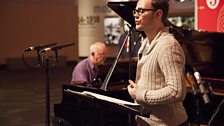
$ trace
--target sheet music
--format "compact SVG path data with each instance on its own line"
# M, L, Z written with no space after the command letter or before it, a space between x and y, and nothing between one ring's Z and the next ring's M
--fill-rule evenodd
M133 113L143 116L148 118L150 114L150 110L147 108L145 108L141 105L140 104L127 101L111 97L95 93L88 91L86 91L80 92L68 89L64 90L64 91L75 94L80 95L86 97L95 98L99 100L101 100L112 103L116 104L126 109L127 109Z
M98 99L103 100L114 103L122 105L133 106L140 106L139 104L130 102L128 101L123 100L107 96L91 92L87 91L79 92L68 89L66 91L72 92L72 93L80 95L90 96Z
M87 91L83 91L82 94L89 95L95 97L95 98L107 101L119 104L133 106L139 106L139 104L130 102L123 100L111 97L99 94Z

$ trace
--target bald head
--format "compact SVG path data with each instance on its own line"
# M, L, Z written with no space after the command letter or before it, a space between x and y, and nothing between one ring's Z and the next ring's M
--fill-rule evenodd
M107 48L105 44L101 42L96 42L90 46L90 53L93 53L101 51L106 52L107 52Z
M97 42L93 44L90 46L90 57L92 63L94 63L92 64L96 66L104 63L104 61L106 58L107 53L108 51L106 45L102 42Z

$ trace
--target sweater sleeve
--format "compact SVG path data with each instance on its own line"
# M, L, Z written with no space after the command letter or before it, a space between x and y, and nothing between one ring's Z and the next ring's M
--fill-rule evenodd
M165 79L164 85L162 88L155 90L151 90L145 89L147 90L136 91L138 92L137 97L137 101L144 102L151 105L160 104L172 103L173 102L181 101L185 98L186 91L185 87L183 83L183 75L185 60L184 54L181 47L178 43L169 43L171 44L167 44L165 48L161 49L161 50L158 56L158 64L163 76L164 76L164 81Z

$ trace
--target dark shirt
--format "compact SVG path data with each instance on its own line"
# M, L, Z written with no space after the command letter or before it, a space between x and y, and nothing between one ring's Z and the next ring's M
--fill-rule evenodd
M98 73L99 70L95 68L91 62L89 57L85 59L78 63L75 67L72 74L72 80L70 81L75 82L85 82L83 83L87 86L92 86L92 83L96 80Z

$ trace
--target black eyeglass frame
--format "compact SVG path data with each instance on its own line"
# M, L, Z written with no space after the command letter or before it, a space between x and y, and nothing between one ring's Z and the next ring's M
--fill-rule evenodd
M132 12L133 15L137 14L136 13L141 15L142 14L146 12L147 11L157 11L155 9L151 9L141 8L137 8L139 9L134 9Z

